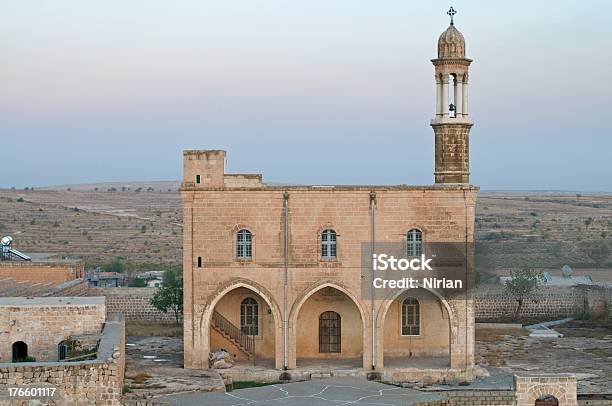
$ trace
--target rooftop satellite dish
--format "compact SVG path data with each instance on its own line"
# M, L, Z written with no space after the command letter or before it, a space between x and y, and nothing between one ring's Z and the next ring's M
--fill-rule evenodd
M32 258L15 249L11 247L13 240L12 236L4 236L0 241L0 260L11 260L13 256L15 256L21 259L29 262Z

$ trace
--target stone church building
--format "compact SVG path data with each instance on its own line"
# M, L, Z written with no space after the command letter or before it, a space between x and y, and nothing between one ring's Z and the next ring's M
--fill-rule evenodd
M436 98L435 116L431 121L435 137L435 184L427 186L280 186L263 183L261 174L229 174L225 172L226 152L219 150L192 150L184 152L184 179L181 186L184 232L184 352L186 368L209 368L209 353L224 347L239 360L254 360L278 369L293 369L315 364L352 365L365 371L392 372L395 379L427 376L470 380L474 370L474 308L469 295L447 299L434 289L411 289L383 299L369 300L361 292L362 244L374 241L405 243L410 256L420 256L424 244L435 242L473 243L475 207L478 188L469 184L469 132L473 124L468 112L468 69L472 61L465 56L466 47L463 36L452 23L438 39L438 57L432 61L435 68Z

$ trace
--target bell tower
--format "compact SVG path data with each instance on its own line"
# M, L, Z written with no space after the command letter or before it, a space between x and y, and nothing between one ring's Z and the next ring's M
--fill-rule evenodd
M473 123L468 113L468 70L472 60L465 57L465 41L463 36L455 26L454 21L455 10L451 7L447 14L450 16L450 25L440 36L438 42L438 57L432 60L435 70L436 92L436 116L431 122L435 135L435 184L469 184L469 133Z

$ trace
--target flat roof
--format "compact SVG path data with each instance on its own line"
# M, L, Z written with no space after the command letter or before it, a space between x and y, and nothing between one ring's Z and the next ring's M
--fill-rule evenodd
M0 297L0 307L17 307L38 306L42 307L47 306L67 306L74 305L72 306L89 305L103 305L105 302L105 296L92 296L90 297Z
M254 186L230 187L203 187L200 185L196 186L195 182L182 182L179 191L202 191L206 192L217 191L229 192L242 191L304 191L332 192L347 191L435 191L462 190L479 191L480 187L469 184L451 183L428 185L423 186L400 184L402 185L276 185L264 183L262 185Z

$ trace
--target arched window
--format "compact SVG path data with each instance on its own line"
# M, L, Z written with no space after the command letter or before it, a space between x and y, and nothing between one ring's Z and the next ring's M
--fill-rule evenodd
M403 300L401 308L401 336L416 336L420 335L420 305L417 299L412 297L409 297Z
M341 318L338 313L331 311L326 311L321 314L319 318L319 353L341 353Z
M242 334L248 335L255 336L259 334L259 309L258 302L254 299L249 297L244 299L241 303L240 315L241 329Z
M58 344L58 361L61 361L67 358L69 353L70 348L69 345L68 341L63 341Z
M407 257L417 257L421 256L422 252L422 232L417 229L411 229L407 234L406 239L407 237Z
M21 362L25 361L28 357L28 348L27 344L22 341L18 341L12 344L12 361L15 362Z
M242 259L252 259L252 236L251 232L245 229L243 229L237 232L237 258Z
M335 259L337 254L337 236L335 230L327 229L322 232L321 252L322 258L327 259Z

